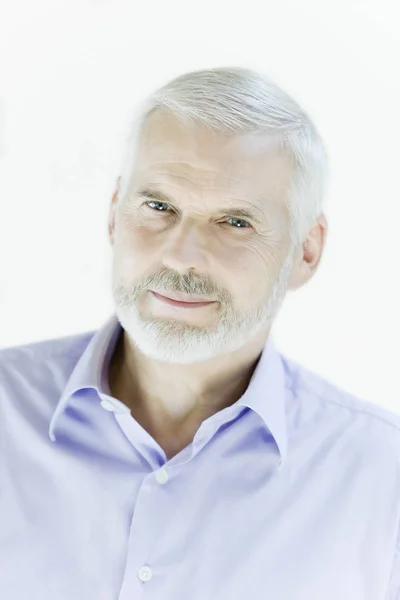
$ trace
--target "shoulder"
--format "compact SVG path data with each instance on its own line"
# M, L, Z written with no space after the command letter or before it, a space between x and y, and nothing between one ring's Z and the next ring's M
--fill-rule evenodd
M400 415L378 404L368 401L349 392L280 352L285 375L285 385L291 397L294 401L295 408L302 414L304 418L320 416L323 422L325 417L334 421L336 419L345 426L350 426L354 429L364 433L368 432L383 437L388 436L396 445L400 452Z
M0 349L0 394L3 407L12 406L15 410L22 409L31 404L42 403L49 404L49 408L56 403L68 378L95 332L85 332L76 335L45 340L18 346Z
M75 335L44 340L18 346L8 347L0 349L0 368L4 375L13 371L21 371L26 367L36 364L50 364L59 360L73 360L81 355L84 350L93 336L95 332L86 332Z

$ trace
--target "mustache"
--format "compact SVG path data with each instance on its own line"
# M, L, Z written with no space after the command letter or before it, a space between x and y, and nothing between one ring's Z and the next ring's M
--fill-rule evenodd
M155 288L161 288L170 292L181 293L196 296L217 296L217 297L221 296L221 291L209 282L191 274L181 274L174 271L164 271L152 276L144 279L138 283L138 288L142 289Z
M232 302L231 296L228 291L220 288L205 278L201 278L194 274L182 274L172 270L167 271L163 270L153 275L140 278L133 282L125 278L121 279L118 274L114 273L112 286L114 297L124 304L131 304L138 296L143 291L160 289L166 292L186 294L186 295L211 298L223 305L230 305Z

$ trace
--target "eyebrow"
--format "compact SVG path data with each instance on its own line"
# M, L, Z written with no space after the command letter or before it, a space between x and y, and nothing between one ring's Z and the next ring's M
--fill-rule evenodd
M216 210L216 214L225 214L229 213L230 216L251 220L259 224L262 224L262 219L252 212L241 207L237 206L226 206L228 207L223 207ZM164 202L170 204L174 203L173 199L166 194L162 192L157 190L153 190L149 188L141 188L134 194L137 196L145 197L150 200L155 200L160 202Z

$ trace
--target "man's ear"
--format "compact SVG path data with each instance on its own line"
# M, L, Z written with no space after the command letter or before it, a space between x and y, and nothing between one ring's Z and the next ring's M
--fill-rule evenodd
M117 206L119 198L120 187L120 175L116 182L116 186L112 197L111 202L109 213L108 230L109 236L109 240L112 247L114 243L115 223L115 218Z
M300 254L297 258L294 264L288 287L289 290L293 291L299 288L309 281L318 269L325 246L327 236L328 226L327 220L325 215L321 215L317 220L307 236L302 246L302 250Z

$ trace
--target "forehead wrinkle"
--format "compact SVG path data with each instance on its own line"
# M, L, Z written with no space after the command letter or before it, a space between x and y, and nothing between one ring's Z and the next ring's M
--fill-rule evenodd
M218 173L218 177L221 181L216 182L214 177L212 177L213 181L205 180L202 173L197 174L198 181L195 181L186 175L181 173L173 173L168 171L158 170L155 173L145 170L140 173L139 180L145 183L140 187L153 187L158 188L163 192L162 186L175 186L179 188L179 182L182 181L189 186L190 193L194 194L213 193L222 194L228 197L228 202L245 202L257 208L258 201L265 205L266 199L261 200L257 196L253 200L248 198L248 192L244 190L245 182L226 173ZM237 191L231 188L236 187ZM160 176L161 181L157 181ZM185 189L185 194L189 191Z
M188 163L187 161L163 160L159 161L142 164L140 169L136 169L143 173L152 175L164 175L171 178L185 179L189 184L195 181L202 184L213 178L220 178L229 179L232 173L232 168L227 165L216 167L216 165L208 165L201 166L197 163L196 165Z

